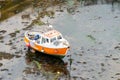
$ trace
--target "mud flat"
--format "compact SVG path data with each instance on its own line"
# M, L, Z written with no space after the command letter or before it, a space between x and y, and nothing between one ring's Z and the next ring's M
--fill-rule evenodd
M120 21L120 11L117 7L113 12L112 9L112 5L108 4L100 4L98 5L94 5L83 7L78 6L70 9L70 10L66 9L66 6L64 6L60 9L57 7L49 8L48 10L54 9L55 12L52 18L45 15L44 18L40 18L40 24L39 22L35 22L35 24L40 25L42 26L37 27L39 26L30 26L33 21L37 19L39 20L37 17L37 13L32 13L32 11L30 8L0 23L0 79L3 80L50 80L84 80L119 80L120 78L120 36L120 32L119 34L120 29L119 25ZM48 28L41 24L42 21L44 25L47 22L53 25L53 27L61 32L67 39L70 43L71 45L71 49L63 60L59 59L46 55L39 55L39 57L36 56L36 54L32 54L28 52L23 40L24 32L27 30L31 30L36 29L45 30ZM31 19L22 19L21 16L25 13L30 14Z
M60 77L58 76L65 76L62 74L66 74L67 76L67 71L68 73L66 66L64 65L64 61L60 60L62 59L50 58L51 59L55 59L54 62L49 60L51 62L47 63L46 64L46 60L49 59L49 56L44 59L44 56L40 57L43 58L40 62L35 59L34 60L35 56L32 57L28 57L28 55L25 55L29 52L27 52L27 48L24 43L23 39L24 37L24 32L27 30L31 30L36 29L43 30L41 31L47 30L48 26L42 24L46 24L44 22L40 21L41 14L44 14L44 13L41 12L38 16L38 14L37 12L33 12L32 8L29 8L22 12L8 19L7 19L0 23L0 58L0 79L3 80L21 80L26 79L31 80L29 79L34 80L32 79L38 80L35 78L42 79L47 79L48 75L52 80L52 78L57 79ZM36 70L38 70L37 73L31 68L38 64L39 67L42 63L42 68L41 72L39 68ZM45 10L45 15L42 15L43 17L46 16L46 17L49 16L49 17L55 13L52 13L51 15L52 8L50 8L51 11L46 11ZM36 64L32 66L28 64L28 60L31 60L35 62ZM23 15L26 16L26 14L29 14L29 17L22 18ZM39 26L34 26L36 25L41 25ZM58 61L59 63L59 64L57 63ZM49 68L47 67L48 65L49 67ZM54 68L57 67L59 68ZM40 18L39 16L40 14ZM28 58L26 58L27 56ZM44 75L45 73L45 77ZM19 66L20 65L22 66ZM49 73L51 74L48 74ZM30 77L27 77L28 76ZM37 76L39 77L36 77Z

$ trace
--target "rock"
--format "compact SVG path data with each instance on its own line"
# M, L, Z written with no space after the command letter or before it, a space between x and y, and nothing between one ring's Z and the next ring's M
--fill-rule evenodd
M113 17L116 18L118 18L118 16Z
M15 56L9 53L0 52L0 60L5 59L11 59Z
M113 48L115 49L120 49L120 46L116 46L116 47Z
M7 69L1 69L1 71L10 71Z
M104 63L101 63L101 66L104 66Z
M0 67L3 66L2 62L1 64L0 62Z
M87 64L87 62L83 62L83 64Z
M120 75L120 73L116 73L115 75Z
M111 58L114 60L119 60L119 58Z
M80 77L80 80L87 80L82 77Z

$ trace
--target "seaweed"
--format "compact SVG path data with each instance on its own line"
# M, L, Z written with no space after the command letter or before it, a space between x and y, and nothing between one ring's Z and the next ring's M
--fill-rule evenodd
M0 62L0 67L3 66L2 62L1 64Z
M0 36L0 40L4 38L3 36Z
M96 42L96 38L91 35L87 35L87 36L91 41Z
M14 32L9 34L11 37L16 37L16 33Z
M13 54L2 52L0 52L0 60L5 59L9 59L9 60L13 58L15 56Z

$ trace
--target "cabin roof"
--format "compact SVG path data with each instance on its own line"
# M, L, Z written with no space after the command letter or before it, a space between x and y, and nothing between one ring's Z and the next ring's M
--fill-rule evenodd
M61 33L55 30L50 30L52 31L49 31L43 34L45 36L49 38L55 37L59 35L61 35Z

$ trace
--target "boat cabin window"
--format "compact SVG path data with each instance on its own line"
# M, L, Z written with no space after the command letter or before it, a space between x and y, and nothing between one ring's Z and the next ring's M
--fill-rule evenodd
M45 43L46 42L45 38L42 37L41 44Z
M62 39L62 36L60 35L58 36L57 37L58 40Z
M49 39L46 38L46 42L49 43Z
M55 41L56 39L56 37L52 38L50 41L51 43Z
M45 38L42 37L41 44L45 43L49 43L49 39Z

